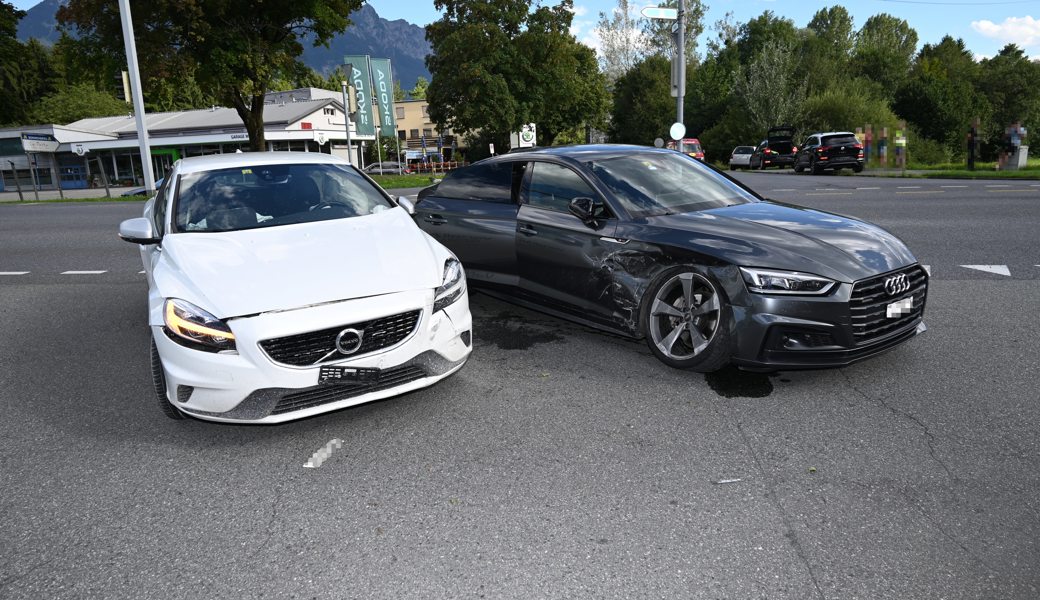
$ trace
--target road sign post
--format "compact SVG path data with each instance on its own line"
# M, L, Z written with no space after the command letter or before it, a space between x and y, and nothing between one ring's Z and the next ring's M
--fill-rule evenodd
M645 18L664 20L673 20L677 21L673 27L673 38L675 42L675 47L672 57L671 93L676 99L677 122L683 123L686 66L685 55L684 0L679 0L677 8L654 6L645 7L640 11Z

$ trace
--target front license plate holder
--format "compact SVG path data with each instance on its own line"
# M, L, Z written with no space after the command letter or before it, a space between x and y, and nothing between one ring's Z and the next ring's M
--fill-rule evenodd
M908 296L893 303L887 304L886 313L887 318L898 318L910 314L913 308L913 296Z
M365 368L333 366L322 366L319 371L318 384L353 384L378 382L380 378L381 370L377 368Z

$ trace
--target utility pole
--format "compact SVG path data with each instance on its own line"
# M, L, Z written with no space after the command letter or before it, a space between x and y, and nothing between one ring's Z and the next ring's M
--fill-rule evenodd
M349 101L349 85L348 81L341 81L343 100L343 105L345 116L346 144L347 146L347 160L348 164L353 164L352 156L350 127L351 123L351 105ZM348 72L352 71L353 66L348 63L347 68Z
M678 0L677 20L676 47L675 59L678 63L677 69L678 75L677 79L678 89L678 93L676 98L677 110L676 123L684 123L684 104L686 67L685 56L684 8L684 0Z
M144 185L149 194L154 193L155 187L148 134L145 124L145 114L142 89L139 72L134 33L129 4L129 0L118 0L130 79L133 104L144 178Z

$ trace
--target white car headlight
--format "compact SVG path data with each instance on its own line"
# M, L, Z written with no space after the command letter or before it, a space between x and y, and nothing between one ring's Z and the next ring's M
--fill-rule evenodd
M228 325L208 312L184 300L170 298L165 301L163 314L165 327L172 335L174 340L188 347L211 352L232 351L236 350L235 337Z
M456 258L448 258L444 264L444 271L442 283L435 291L435 299L433 311L436 312L445 308L459 299L466 290L466 285L465 274L461 264Z
M798 272L740 267L743 278L749 291L754 293L773 294L823 295L830 291L837 283L833 280L816 275Z

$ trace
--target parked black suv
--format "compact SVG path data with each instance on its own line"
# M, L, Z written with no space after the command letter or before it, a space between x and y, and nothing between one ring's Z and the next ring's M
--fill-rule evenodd
M794 170L800 174L806 167L814 174L820 174L826 169L837 170L843 168L851 168L858 173L863 170L865 160L863 146L852 132L830 132L812 134L805 141L794 163Z
M793 165L798 148L793 144L794 128L786 125L774 127L768 130L766 139L757 146L751 157L749 168L754 169L763 169L774 166L778 168L782 168Z

